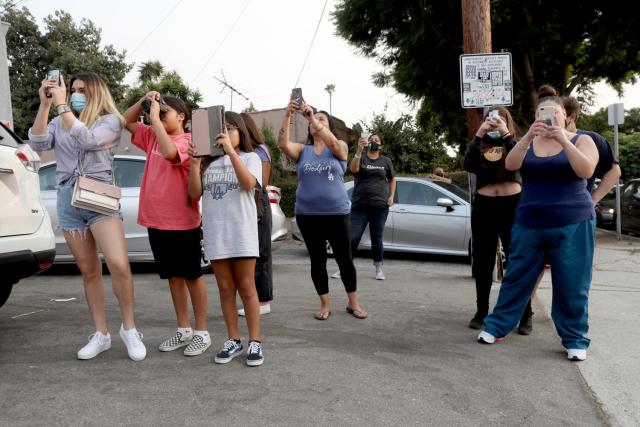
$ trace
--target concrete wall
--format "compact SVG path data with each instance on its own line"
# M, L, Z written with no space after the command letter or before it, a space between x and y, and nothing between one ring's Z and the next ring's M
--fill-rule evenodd
M9 28L9 24L0 21L0 120L11 122L11 128L13 128L13 123L11 100L11 96L9 80L8 64L6 42L6 34Z

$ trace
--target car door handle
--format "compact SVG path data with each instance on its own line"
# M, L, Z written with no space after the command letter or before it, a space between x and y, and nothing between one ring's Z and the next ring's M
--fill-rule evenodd
M12 174L15 172L11 169L7 168L0 168L0 174Z
M402 213L408 213L409 211L409 210L402 208L397 209L395 212Z

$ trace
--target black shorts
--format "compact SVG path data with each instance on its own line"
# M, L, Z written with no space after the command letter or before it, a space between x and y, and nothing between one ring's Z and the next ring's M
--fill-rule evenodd
M182 277L188 280L194 280L202 276L201 261L201 232L200 227L190 230L164 230L148 228L149 241L154 257L160 278L165 279L176 277Z

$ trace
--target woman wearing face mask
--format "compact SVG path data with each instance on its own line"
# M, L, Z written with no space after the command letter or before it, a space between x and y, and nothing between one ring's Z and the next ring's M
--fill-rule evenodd
M347 312L357 318L364 319L368 315L358 303L357 293L356 272L351 255L350 236L350 203L344 185L344 176L348 151L347 144L337 138L333 120L329 114L323 111L317 112L305 102L300 106L295 100L291 100L285 113L279 134L278 145L284 154L295 163L298 177L298 184L295 207L296 219L310 256L312 280L320 299L320 308L313 316L318 320L327 320L331 314L331 307L329 298L328 277L326 268L327 254L326 241L330 243L340 270L342 280L348 296ZM309 123L309 131L306 145L289 141L289 127L291 118L299 108Z
M489 110L468 149L462 164L467 171L476 175L477 182L471 215L473 264L472 269L476 284L477 310L469 324L471 329L480 329L489 309L489 301L493 272L496 262L496 250L499 238L508 260L509 249L511 241L511 231L521 190L520 176L516 173L505 169L505 158L516 143L516 127L507 108L500 107ZM531 305L529 301L520 321L519 333L527 335L531 332Z
M391 159L381 154L383 144L381 136L374 134L367 138L360 138L356 152L349 166L355 177L354 189L352 195L351 218L350 227L351 251L354 258L361 239L368 224L369 226L375 272L375 279L380 280L385 280L385 276L382 270L383 258L383 233L389 210L393 203L396 188L395 173ZM370 148L363 158L362 153L367 144ZM331 276L340 279L340 271Z
M485 320L485 329L478 337L478 342L490 344L507 335L515 325L535 287L537 278L546 261L551 265L553 293L552 317L570 361L585 361L590 340L586 336L588 329L588 297L591 278L595 238L595 214L592 200L585 183L593 174L599 158L595 144L589 136L569 132L564 127L566 115L562 98L555 96L540 97L536 109L536 119L525 136L511 150L506 160L506 168L511 171L521 171L523 190L516 214L509 257L509 265L502 283L497 303L492 313ZM550 114L549 123L545 123L546 113Z
M188 182L190 162L188 151L191 134L185 129L190 116L187 106L181 99L171 96L163 97L162 111L159 101L160 94L152 90L127 110L124 114L128 129L132 135L132 143L144 151L147 158L141 184L138 223L148 229L149 240L160 277L168 280L177 320L177 331L159 345L159 350L165 352L176 350L185 347L183 354L187 356L201 355L212 344L207 328L207 290L200 263L201 258L199 198L191 198L188 193ZM150 102L149 114L150 126L138 122L144 101ZM191 299L195 320L195 330L191 328L189 316L189 299Z
M113 183L113 159L116 147L119 143L124 120L119 113L104 81L95 73L79 73L71 81L71 96L66 100L66 86L62 76L59 87L55 81L44 80L39 90L40 106L33 126L29 131L29 145L37 151L54 150L57 163L57 213L59 226L82 274L85 293L95 331L89 338L89 342L77 354L78 359L91 359L112 346L105 315L102 266L97 254L97 245L105 257L123 320L119 334L126 345L129 357L136 361L144 359L147 353L140 334L135 328L133 283L124 236L124 231L121 214L106 215L71 206L74 185L79 173L79 163L88 177L109 183ZM47 124L50 109L52 105L58 116Z

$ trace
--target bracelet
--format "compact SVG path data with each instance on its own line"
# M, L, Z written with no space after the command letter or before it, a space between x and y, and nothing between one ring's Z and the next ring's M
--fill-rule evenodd
M70 107L69 106L65 104L62 104L58 107L63 107L61 108L62 109L58 108L58 115L61 115L65 113L70 112L72 111Z
M503 139L505 139L511 136L511 134L512 133L508 132L503 135L502 136Z
M55 106L55 108L57 108L64 105L68 105L66 103L62 103Z

